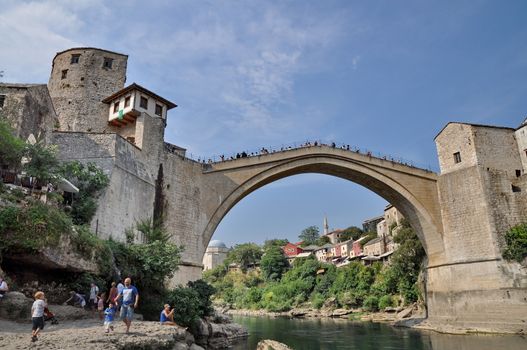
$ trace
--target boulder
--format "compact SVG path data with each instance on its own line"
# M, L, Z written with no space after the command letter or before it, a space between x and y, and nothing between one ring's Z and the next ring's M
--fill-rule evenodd
M229 347L232 341L238 338L247 337L248 333L246 329L242 326L234 323L212 323L204 319L202 319L197 322L195 327L193 327L194 333L195 343L208 349L221 349Z
M335 309L332 313L332 317L339 317L351 314L354 311L347 309Z
M8 292L0 300L0 318L12 320L31 320L31 308L33 301L32 299L26 297L23 293L17 292Z
M397 314L397 319L401 319L406 318L412 315L414 307L413 308L413 304L412 306L410 306L398 313Z
M17 252L15 255L8 252L4 255L4 259L19 266L27 266L27 268L32 270L36 267L40 270L60 270L75 273L87 272L94 274L99 274L99 268L95 257L87 258L76 253L69 239L63 237L57 247L46 247L36 252Z
M76 320L89 319L93 319L93 313L87 310L69 305L61 305L49 304L48 307L49 309L55 316L60 322Z
M302 317L306 315L307 314L307 310L303 309L294 309L290 311L290 316L293 317Z
M284 344L274 340L261 340L257 345L257 346L256 350L291 350L293 349Z

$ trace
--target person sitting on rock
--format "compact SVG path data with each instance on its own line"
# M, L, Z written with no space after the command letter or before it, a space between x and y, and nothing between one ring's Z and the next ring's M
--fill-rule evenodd
M169 304L164 304L164 308L161 312L160 317L160 321L161 325L177 325L174 320L174 309L170 310L171 308Z
M177 324L174 320L174 309L171 310L170 304L166 304L165 303L164 308L161 312L160 317L160 324L163 325L171 325L176 326L180 328L184 328L186 330L187 328L182 327Z
M70 303L74 306L80 307L83 308L86 306L86 302L83 296L73 291L70 292L70 298L63 304L65 305L69 303Z
M4 298L3 297L9 290L7 283L3 278L4 277L0 276L0 299Z

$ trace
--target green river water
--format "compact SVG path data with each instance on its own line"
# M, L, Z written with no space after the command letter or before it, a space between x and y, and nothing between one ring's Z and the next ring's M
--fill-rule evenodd
M255 350L258 342L263 339L273 339L286 344L296 350L316 350L351 349L372 350L381 349L444 350L527 350L527 337L519 336L479 335L449 335L428 331L421 331L405 328L397 328L386 324L367 322L359 322L337 319L297 319L258 317L234 316L234 322L241 324L248 328L249 337L234 344L232 349L239 350Z

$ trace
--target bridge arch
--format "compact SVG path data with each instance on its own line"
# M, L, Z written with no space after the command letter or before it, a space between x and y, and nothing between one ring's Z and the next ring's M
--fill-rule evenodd
M361 155L353 157L330 150L328 153L322 152L297 155L276 161L260 162L256 166L251 164L225 167L221 169L212 169L209 174L221 172L234 182L234 186L220 196L219 204L211 214L203 234L204 242L209 242L217 227L226 214L241 200L254 191L268 184L286 177L307 173L315 173L333 176L348 180L358 184L376 193L395 206L407 218L422 242L430 262L436 264L443 260L443 247L441 219L437 207L437 201L436 174L400 165L394 166L392 162L373 159Z

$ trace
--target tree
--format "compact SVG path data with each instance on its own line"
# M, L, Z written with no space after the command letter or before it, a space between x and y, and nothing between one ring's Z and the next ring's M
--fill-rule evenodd
M0 116L0 163L6 165L17 171L21 164L21 159L24 153L25 147L25 143L20 139L13 135L13 131L9 124L1 119L1 113Z
M271 248L276 246L278 247L282 247L286 245L286 244L290 242L286 239L269 239L271 240L266 240L264 243L264 248L263 246L264 251L266 251Z
M328 238L330 237L323 235L325 236L321 236L316 242L316 245L321 246L322 246L328 243L331 243L330 239Z
M302 231L299 236L299 239L303 241L303 245L308 245L316 243L316 242L319 238L319 228L316 226L310 226L302 230Z
M510 230L506 232L505 237L506 245L503 252L503 257L508 260L515 260L520 263L524 262L524 261L527 256L527 224L521 224L511 228Z
M394 242L399 244L399 248L393 253L391 266L393 271L393 277L397 282L397 287L400 294L404 296L406 303L416 301L418 297L418 290L416 284L422 262L426 254L423 247L416 234L409 224L406 221L401 223L401 228L398 233L394 238Z
M267 280L272 280L276 281L281 279L282 275L287 269L289 265L287 260L283 253L282 249L278 246L273 246L266 250L266 251L262 258L260 267L264 277Z
M56 146L47 146L43 145L42 140L32 145L27 143L25 156L28 158L28 162L24 164L24 169L28 175L37 179L42 183L46 184L58 178L59 164L56 154L57 154L57 150ZM33 188L35 188L36 183L35 181Z
M96 199L98 195L109 183L109 178L104 172L93 163L82 164L78 161L63 163L59 171L62 177L70 181L79 189L78 193L74 195L71 207L71 217L76 224L89 224L95 214L97 207Z
M356 240L360 238L363 233L363 231L359 228L355 226L351 226L347 228L341 233L340 242L342 242L346 241L350 239Z
M246 271L247 267L254 264L259 263L263 253L260 247L254 243L245 243L236 245L233 249L228 255L226 259L227 263L234 263L239 264L242 271Z

